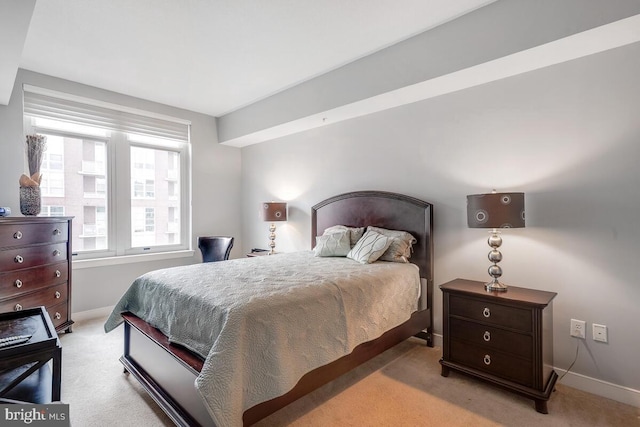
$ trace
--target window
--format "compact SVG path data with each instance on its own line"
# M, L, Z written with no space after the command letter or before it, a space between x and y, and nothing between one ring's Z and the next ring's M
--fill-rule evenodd
M82 259L189 249L189 202L185 195L189 194L189 152L188 148L189 128L188 122L147 113L33 87L24 87L25 131L47 136L47 146L41 166L43 208L40 216L73 216L72 245L75 257Z
M65 211L64 206L57 206L43 205L41 208L41 216L49 216L53 217L58 216L65 216Z
M134 207L132 210L132 246L139 247L151 246L157 244L157 241L155 233L156 228L155 223L155 208L149 207Z
M42 178L41 185L41 195L44 197L64 197L64 145L63 138L52 135L47 141L47 148L43 154L41 169Z
M133 190L133 198L136 199L145 199L143 198L154 199L155 197L155 181L151 179L140 179L132 178Z

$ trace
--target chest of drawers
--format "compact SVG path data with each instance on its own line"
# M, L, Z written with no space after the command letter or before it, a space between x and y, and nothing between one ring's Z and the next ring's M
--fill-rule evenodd
M17 311L34 307L45 306L57 331L65 329L70 332L73 321L70 319L71 309L71 217L8 217L0 219L0 312Z
M482 282L461 279L457 279L439 286L443 293L443 339L442 376L448 376L451 368L474 376L534 399L537 412L548 413L547 402L558 378L553 368L552 304L555 293L509 286L507 292L487 292Z

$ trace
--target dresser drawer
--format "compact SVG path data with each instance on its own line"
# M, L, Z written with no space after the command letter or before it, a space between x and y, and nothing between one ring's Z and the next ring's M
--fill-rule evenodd
M532 361L516 357L512 355L495 350L491 350L478 346L468 344L456 339L452 339L450 349L450 360L467 366L523 385L529 387L533 387L533 366Z
M533 336L526 334L513 332L460 319L452 318L450 321L450 328L449 333L458 339L466 341L471 344L483 347L489 350L497 350L531 360L533 352Z
M66 282L62 284L43 289L39 291L28 294L24 294L12 299L0 303L0 312L15 311L19 311L23 309L43 306L47 307L59 304L67 301L68 295L68 287Z
M55 328L66 322L68 318L68 304L66 302L53 306L47 307L47 311L53 323Z
M491 324L506 327L525 332L532 332L533 319L531 310L515 307L502 305L452 294L449 299L449 314L453 316L458 316Z
M67 259L67 243L57 243L59 244L33 246L21 248L10 248L0 252L0 271L9 271L27 268L46 264L53 263Z
M5 273L0 273L0 300L7 298L15 297L21 294L27 293L56 284L65 283L68 279L68 261L62 261L54 264L50 264L40 267L34 267L26 269L16 270Z
M16 246L22 246L41 243L47 243L64 242L68 240L68 222L50 222L48 223L12 223L4 224L2 232L0 235L0 248Z

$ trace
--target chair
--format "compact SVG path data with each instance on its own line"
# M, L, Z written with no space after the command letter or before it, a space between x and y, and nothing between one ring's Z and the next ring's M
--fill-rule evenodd
M202 254L203 262L211 262L228 260L233 245L234 239L233 237L219 236L206 236L198 238L198 246Z

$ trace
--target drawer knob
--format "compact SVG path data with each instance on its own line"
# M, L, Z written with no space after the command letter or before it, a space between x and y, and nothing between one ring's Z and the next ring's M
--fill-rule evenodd
M490 365L491 363L491 359L490 355L485 355L483 360L485 364L486 365Z
M490 309L486 307L485 307L483 311L483 314L485 318L489 318L491 314Z
M23 306L20 304L16 304L14 307L14 311L19 311L23 310Z
M55 319L57 320L61 319L61 314L58 312L56 312L54 316Z
M19 279L16 279L14 283L17 288L21 288L23 286L23 282Z
M14 259L15 261L15 262L19 263L23 263L24 259L23 258L21 255L16 255Z
M61 234L61 231L60 230L56 228L56 229L53 230L53 235L56 236Z
M56 270L55 273L55 277L59 278L60 276L61 278L61 272L58 270Z
M55 298L58 299L61 297L61 293L58 291L56 291L55 294Z
M491 339L491 335L489 331L485 331L483 337L484 341L489 342Z
M53 256L59 256L61 253L61 251L57 249L56 248L53 252Z
M18 232L15 232L13 236L15 240L16 239L21 239L23 235L21 231L16 231Z

